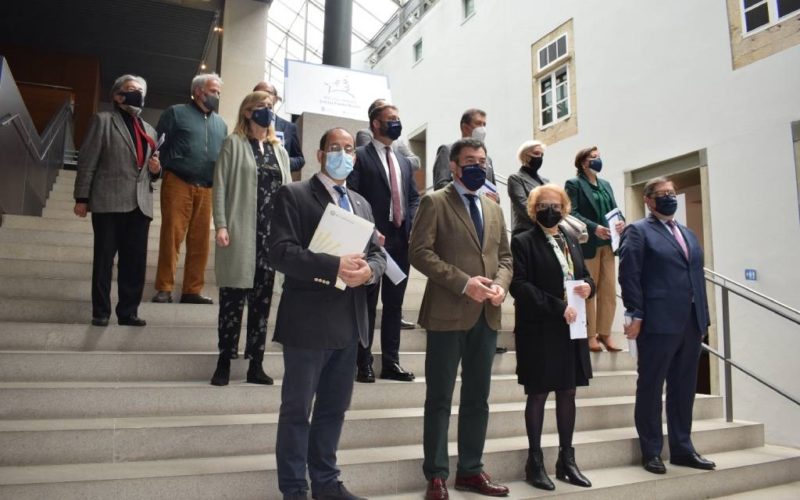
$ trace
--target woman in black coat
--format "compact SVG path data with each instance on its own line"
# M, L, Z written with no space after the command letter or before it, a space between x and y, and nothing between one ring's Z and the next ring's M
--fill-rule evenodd
M565 280L582 280L586 282L575 287L575 293L585 299L593 296L595 285L585 268L581 248L575 238L559 229L558 222L571 211L569 198L559 185L547 184L534 188L528 199L528 214L536 223L534 227L513 237L511 245L514 261L514 274L509 291L515 300L515 332L518 382L526 387L527 401L525 415L529 446L529 453L525 479L535 487L551 490L556 488L545 472L541 447L541 439L545 402L550 391L556 392L556 410L559 438L559 454L556 466L556 478L587 488L592 484L582 475L575 462L572 440L575 421L575 402L576 386L586 386L592 375L587 339L571 340L569 324L575 321L577 314L574 308L567 305L565 294Z

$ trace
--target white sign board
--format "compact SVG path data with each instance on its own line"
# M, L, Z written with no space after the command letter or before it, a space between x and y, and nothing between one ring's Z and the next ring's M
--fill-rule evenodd
M308 63L294 60L285 60L284 101L283 111L298 115L307 112L367 121L367 109L374 100L380 98L391 101L388 78L384 75L352 70L340 67Z

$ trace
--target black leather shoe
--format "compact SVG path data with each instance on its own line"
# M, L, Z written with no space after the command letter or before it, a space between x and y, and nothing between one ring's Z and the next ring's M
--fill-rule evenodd
M368 365L364 367L359 367L357 371L356 381L362 383L375 383L375 376L372 365Z
M366 498L357 496L347 490L341 481L336 481L336 482L312 493L312 498L319 500L367 500Z
M213 299L199 294L183 294L180 299L180 303L185 304L213 304Z
M380 376L381 379L385 379L409 382L415 379L414 373L404 370L398 363L391 363L393 364L383 366Z
M131 326L142 327L146 326L146 321L142 319L135 315L127 317L120 317L118 320L119 325Z
M643 457L642 462L643 468L647 471L656 474L666 474L666 468L663 462L659 456L654 456L652 457Z
M158 291L152 299L152 303L172 303L173 301L172 297L170 292L166 291Z
M496 354L504 354L508 352L508 349L504 347L496 347Z
M230 359L220 356L218 360L217 366L215 371L210 382L211 385L218 386L226 386L229 384L230 372Z
M246 381L249 383L264 385L273 385L274 380L263 371L262 361L251 359L246 377Z
M674 465L690 467L692 468L706 470L711 470L715 469L715 463L703 457L695 452L688 455L678 455L670 457L670 463Z
M417 325L415 323L407 321L403 319L401 319L400 324L400 328L404 330L411 330L416 329Z
M109 322L109 318L107 317L95 317L91 319L91 324L95 326L103 327L108 326Z

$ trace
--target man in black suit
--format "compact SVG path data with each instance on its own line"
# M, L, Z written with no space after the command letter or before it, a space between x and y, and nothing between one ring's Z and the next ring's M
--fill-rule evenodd
M301 170L305 162L297 132L297 128L293 123L273 114L276 134L281 140L290 157L290 168L291 172L296 172ZM267 82L263 81L254 86L253 91L264 91L271 95L275 101L275 105L279 99L275 87Z
M403 155L397 155L391 145L400 135L402 128L398 108L388 103L373 108L369 117L374 140L356 150L357 161L353 171L348 178L349 187L363 196L370 204L374 212L377 230L382 239L385 250L405 273L409 274L408 243L412 222L419 204L419 198L410 163ZM399 355L402 306L408 278L395 284L385 275L382 281L369 288L368 294L369 342L367 346L359 349L357 382L374 383L373 358L371 352L378 296L381 292L382 304L381 342L382 362L381 378L402 381L414 381L414 375L400 366Z
M663 441L661 417L663 385L666 379L666 411L671 464L707 470L713 469L715 464L696 453L691 440L692 414L701 344L710 323L704 277L702 248L693 232L673 219L678 203L674 184L668 178L660 177L648 182L644 189L644 200L651 212L650 216L628 226L623 233L620 248L619 276L626 319L625 334L630 339L636 339L638 350L638 374L635 409L635 424L639 435L643 467L650 472L663 475L667 470L660 457Z
M359 499L347 490L339 479L340 472L336 464L336 453L345 413L350 404L358 345L368 344L366 285L378 281L385 270L385 259L374 237L363 253L339 257L310 251L308 247L326 206L331 202L367 220L373 221L371 209L367 201L357 193L348 190L345 181L352 168L355 156L352 136L345 129L328 130L322 137L317 157L322 166L321 172L306 181L286 184L277 193L269 237L269 257L273 266L285 276L276 322L274 340L282 344L285 369L277 434L276 451L279 487L285 499L306 499L308 488L306 477L307 467L314 498L320 500ZM344 291L334 287L338 276L348 286Z

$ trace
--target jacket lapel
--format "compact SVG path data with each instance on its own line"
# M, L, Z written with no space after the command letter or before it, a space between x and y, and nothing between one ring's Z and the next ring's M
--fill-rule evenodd
M330 203L334 203L334 201L325 187L321 181L315 176L311 177L310 184L311 190L315 198L320 205L324 209Z
M654 226L656 231L669 241L669 242L684 260L687 260L683 250L678 243L674 235L665 227L663 223L654 216L652 214L648 220ZM685 234L682 230L681 233L687 245L687 249L689 248L689 244L685 236ZM678 225L679 229L680 231L680 225Z
M122 135L124 141L125 141L134 157L136 159L136 152L130 132L125 124L120 112L115 110L112 114L112 121L118 133Z
M598 217L606 215L604 214L600 214L600 211L595 201L593 193L593 189L591 185L588 180L583 177L582 175L578 175L577 177L585 197L586 197Z
M451 183L446 186L446 198L456 216L467 228L475 244L480 248L481 246L477 235L477 231L470 215L469 215L460 195L452 183ZM484 222L484 236L486 232L486 225Z
M385 170L382 163L379 153L371 141L366 149L379 173L379 175L382 179L384 181L385 185L390 192L391 193L390 183Z

